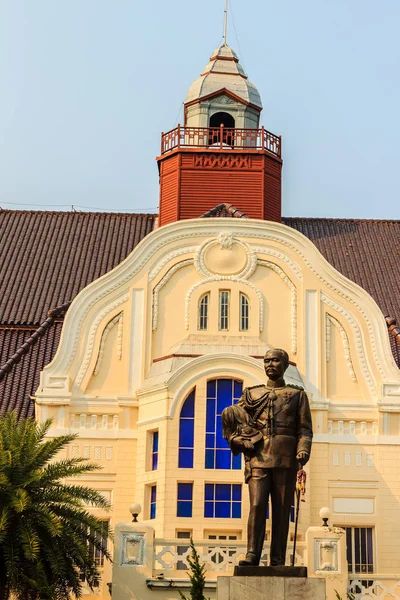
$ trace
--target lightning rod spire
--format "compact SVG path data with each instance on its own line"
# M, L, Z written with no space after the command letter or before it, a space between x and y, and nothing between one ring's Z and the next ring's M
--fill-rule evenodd
M229 0L226 0L226 4L224 12L224 26L223 39L225 45L227 42L227 26L228 12L228 8Z

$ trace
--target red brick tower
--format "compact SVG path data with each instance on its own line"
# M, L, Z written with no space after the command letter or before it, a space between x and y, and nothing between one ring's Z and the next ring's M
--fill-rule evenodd
M218 204L225 203L232 204L249 217L277 221L281 221L281 138L258 126L262 104L257 88L248 79L235 53L226 43L214 51L202 75L190 87L184 106L184 125L161 135L161 155L157 158L160 177L160 226L182 219L197 218Z

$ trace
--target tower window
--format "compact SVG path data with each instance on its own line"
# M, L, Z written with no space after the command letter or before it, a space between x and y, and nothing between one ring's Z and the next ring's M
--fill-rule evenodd
M241 469L241 453L234 457L226 441L222 435L222 420L221 416L223 409L236 403L242 394L242 382L230 379L214 379L207 382L206 419L205 462L205 469Z
M182 407L180 415L179 434L179 445L178 468L193 468L194 444L194 433L195 401L195 390L193 390L186 399Z
M158 466L158 450L159 436L158 431L156 431L152 433L152 461L151 459L152 465L152 470L157 470Z
M219 292L219 330L229 330L229 308L230 292L227 290L223 290Z
M193 483L178 483L177 500L177 517L192 517L193 486Z
M213 518L241 518L242 484L207 484L206 482L205 486L204 517Z
M225 112L219 112L212 115L209 122L210 131L209 138L209 145L217 145L222 142L223 145L232 146L234 145L234 132L232 131L235 127L235 120L233 116ZM221 138L221 125L223 126L222 137L222 141Z
M243 331L248 331L249 329L249 302L247 296L246 296L242 293L240 293L240 330Z
M209 293L208 293L204 295L203 295L199 303L199 310L198 329L201 330L207 330L208 326L208 319L209 297Z
M156 485L152 485L150 489L150 519L155 519L156 517L156 501L157 489Z

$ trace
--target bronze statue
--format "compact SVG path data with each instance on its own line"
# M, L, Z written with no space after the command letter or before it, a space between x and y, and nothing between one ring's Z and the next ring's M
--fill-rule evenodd
M265 536L267 503L270 495L272 507L272 533L270 557L270 566L285 565L285 560L289 525L290 509L294 499L297 472L309 459L312 441L312 421L307 395L303 388L286 384L283 378L284 373L289 365L289 355L282 349L271 349L264 356L264 368L268 378L267 385L262 384L244 389L242 396L237 405L226 408L222 413L223 433L235 455L242 451L245 462L245 482L249 484L250 507L248 522L248 541L246 558L238 563L242 565L259 565Z

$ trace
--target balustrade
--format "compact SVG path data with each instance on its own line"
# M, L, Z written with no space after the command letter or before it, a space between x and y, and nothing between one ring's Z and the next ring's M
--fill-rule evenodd
M351 579L349 582L348 592L354 596L354 600L365 600L369 599L378 600L400 600L400 580L392 577L380 577L376 579Z
M219 541L209 539L207 540L195 541L195 547L200 556L200 561L206 565L207 577L212 578L218 573L224 572L228 574L233 573L234 566L245 557L247 545L245 541L228 540L223 544ZM171 577L180 575L176 572L190 569L187 559L190 554L189 540L181 539L159 539L155 538L154 546L153 576L162 575ZM302 567L305 561L306 543L297 541L296 548L296 557L295 564ZM264 545L261 564L268 564L270 547L269 543ZM287 553L288 561L293 549L293 543L288 543L288 549Z
M168 132L162 134L161 143L161 155L177 148L205 148L213 150L264 150L278 157L281 157L281 138L268 131L263 127L260 129L254 129L228 128L223 126L216 128L182 127L180 126Z
M335 435L378 435L378 421L365 421L338 419L333 419L328 421L328 433Z
M83 413L81 414L71 414L70 419L70 427L74 429L118 429L119 425L119 419L118 415L114 414L91 414Z

